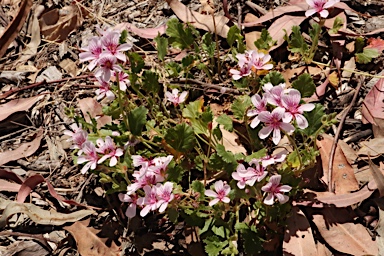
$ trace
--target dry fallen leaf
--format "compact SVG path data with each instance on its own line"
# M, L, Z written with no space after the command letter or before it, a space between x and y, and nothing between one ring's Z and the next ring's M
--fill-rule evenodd
M339 84L339 80L338 73L335 71L331 73L328 77L330 83L337 91Z
M251 32L245 33L245 38L246 46L247 50L257 50L257 48L254 43L254 42L260 38L261 34L261 32L257 31L253 31Z
M374 125L378 125L377 124L374 119L376 118L381 119L383 119L384 99L384 94L382 93L384 89L384 79L382 78L377 81L377 82L371 89L369 92L366 96L363 103L362 110L363 118L362 120L364 124L368 123L368 122Z
M283 255L306 256L318 256L316 245L309 222L303 212L297 207L292 207L292 209L288 219L287 220L287 227L285 231L283 245Z
M351 59L345 62L344 65L344 69L353 70L357 69L356 68L355 58L353 57L351 57ZM352 72L350 72L345 70L343 71L342 72L342 77L345 78L350 78L352 76Z
M12 114L16 112L26 111L30 108L38 101L39 97L40 96L35 96L33 97L16 99L4 104L0 105L0 121L4 120L5 119Z
M357 153L358 156L365 160L367 160L369 155L372 159L374 159L384 154L384 138L374 138L367 141L365 141L361 142L361 146L358 152Z
M196 28L211 32L212 34L217 33L220 37L226 38L229 30L229 26L225 24L230 20L224 16L220 16L204 15L197 12L191 10L183 4L177 0L167 0L167 2L176 15L184 22L189 23Z
M96 212L92 210L81 210L67 214L59 213L53 210L49 211L47 210L43 210L39 207L33 204L27 203L18 203L13 201L0 198L0 209L5 206L4 210L0 218L0 228L4 228L8 223L8 219L15 214L22 213L27 215L31 220L37 224L46 225L62 225L68 222L75 222Z
M96 118L97 120L97 127L100 128L106 124L112 122L112 117L103 115L102 108L101 104L96 101L95 99L91 98L83 98L85 99L81 99L78 101L78 105L80 109L83 114L85 119L87 122L91 122L91 118Z
M71 235L76 239L77 248L80 254L86 256L116 256L120 255L120 249L112 242L112 247L107 247L105 243L101 241L101 240L95 233L95 229L87 227L88 224L85 225L81 222L76 222L70 226L63 228L72 234ZM90 223L87 220L86 223Z
M7 151L0 153L0 166L5 164L6 163L32 155L40 146L41 139L43 138L43 130L38 130L36 137L33 141L21 144L17 149L11 151Z
M160 26L155 28L138 28L134 25L130 23L126 22L118 24L113 28L121 31L126 30L135 34L143 38L152 39L159 35L161 35L165 33L167 27L166 24Z

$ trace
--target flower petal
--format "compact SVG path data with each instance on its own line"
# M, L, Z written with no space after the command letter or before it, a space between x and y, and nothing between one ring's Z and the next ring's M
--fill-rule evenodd
M219 195L217 193L212 190L206 190L204 194L206 195L204 196L212 197L216 197Z
M274 203L274 195L271 193L269 193L266 197L263 202L267 205L273 205Z
M258 134L260 139L264 139L268 137L272 131L273 129L273 127L271 126L266 126L268 127L263 127L259 132Z
M216 198L217 199L213 199L213 200L209 202L209 206L212 206L218 203L220 200Z

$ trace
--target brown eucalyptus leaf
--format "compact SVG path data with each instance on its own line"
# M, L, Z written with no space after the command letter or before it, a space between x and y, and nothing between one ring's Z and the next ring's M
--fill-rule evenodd
M365 141L361 142L361 147L357 153L357 155L363 159L367 160L368 158L368 156L373 159L379 157L384 154L384 138L374 138L367 141Z
M303 212L297 207L292 207L292 209L289 217L287 220L287 227L285 231L283 245L283 255L308 256L314 256L318 255L316 246L315 242L309 222Z
M1 198L0 199L0 205L7 204L0 218L0 228L4 228L8 223L8 219L15 214L22 213L27 215L31 220L37 224L46 225L62 225L69 222L75 222L96 212L92 210L81 210L67 214L59 213L53 210L49 211L47 210L43 210L37 206L33 204L27 203L19 203Z
M92 256L116 256L120 255L121 250L112 242L112 247L105 246L107 245L94 233L94 229L88 227L81 222L77 222L63 229L67 230L73 236L76 241L78 251L81 255Z
M224 16L205 15L191 10L183 4L177 0L167 0L167 2L178 18L180 18L183 22L188 23L197 28L203 30L208 31L214 34L217 33L220 37L226 38L229 30L229 26L225 24L230 20Z
M363 117L362 121L366 124L368 122L374 125L378 125L377 124L374 119L374 118L383 119L384 99L384 93L382 93L384 90L384 78L380 78L377 82L371 89L365 97L361 110Z
M96 118L97 120L97 127L100 128L104 126L104 125L112 122L112 118L109 116L103 115L102 108L101 104L94 99L92 98L83 98L85 99L81 99L78 101L78 105L80 109L83 114L85 119L87 122L91 122L91 118Z
M0 121L4 120L5 119L12 114L16 112L26 111L30 108L38 101L39 97L40 96L33 96L35 97L26 98L22 98L13 100L1 105L0 106Z
M384 255L384 199L382 198L377 198L373 201L377 204L379 211L379 220L375 230L377 232L378 236L376 236L376 239L379 252L378 255Z
M11 161L17 160L31 155L40 147L41 140L43 137L43 131L41 128L37 133L36 137L33 141L21 144L17 149L11 151L7 151L0 153L0 166Z
M378 167L372 162L370 156L369 158L369 154L368 156L370 169L371 171L375 182L381 198L382 197L384 196L384 176L382 172L380 171L379 167Z
M155 28L137 28L135 25L128 22L124 22L124 23L117 24L114 28L115 29L122 31L125 29L130 32L131 32L143 38L152 39L158 36L159 35L163 35L165 32L167 27L166 24L160 26Z
M309 211L316 226L323 239L334 249L340 252L355 255L378 255L378 248L376 242L373 241L366 228L362 225L358 223L354 223L354 217L351 210L332 207L328 207L320 210L313 211Z

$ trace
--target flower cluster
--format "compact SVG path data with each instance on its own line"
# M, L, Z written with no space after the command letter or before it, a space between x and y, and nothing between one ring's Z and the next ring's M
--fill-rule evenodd
M243 54L237 54L236 57L238 59L238 63L240 70L232 69L230 71L234 80L238 80L251 74L251 71L264 70L269 70L273 68L273 64L268 64L271 58L270 54L265 54L261 52L259 52L255 50L251 50L249 51L245 51L245 53Z
M77 163L80 164L85 164L81 170L81 174L85 174L89 169L94 170L98 164L100 164L109 159L109 166L112 167L116 165L118 161L118 157L123 156L123 151L121 148L117 148L113 140L110 136L106 136L104 140L100 138L96 140L96 145L91 141L88 140L88 133L82 129L81 125L77 127L77 124L72 124L71 127L72 131L66 129L63 133L71 137L67 140L74 142L70 149L79 149Z
M316 13L318 13L322 18L326 18L329 14L328 10L325 10L333 6L337 3L341 1L339 0L306 0L307 3L310 7L310 9L305 12L305 16L307 17L311 16Z
M126 57L124 53L132 48L132 44L129 43L119 44L120 32L115 30L107 30L100 33L103 35L93 37L88 41L88 46L81 48L84 52L80 53L79 56L80 62L84 62L89 61L88 68L91 71L95 69L94 74L98 82L100 87L96 92L98 100L106 97L112 101L115 97L111 90L110 81L113 80L119 83L120 90L125 91L130 82L127 74L124 73L123 70L119 64L124 64L126 61Z
M308 123L306 119L303 115L303 112L313 110L315 106L314 104L300 104L301 99L301 95L299 91L295 89L285 89L286 85L284 83L274 86L270 83L266 83L263 87L264 92L263 97L256 95L252 96L251 100L255 108L248 111L246 116L254 117L250 125L252 129L256 127L262 122L265 126L260 130L258 135L262 139L267 138L271 133L273 134L272 139L275 145L277 145L281 139L281 130L287 133L293 132L295 129L291 122L291 121L295 120L297 125L300 129L304 129L308 127ZM268 110L268 103L273 109L270 113Z
M136 207L138 206L143 207L139 214L143 217L147 215L149 211L154 211L158 209L160 213L165 211L169 203L174 199L173 190L173 182L166 182L162 185L161 182L165 181L167 168L174 156L158 157L150 160L134 154L132 157L134 167L140 167L139 171L134 171L133 176L135 179L133 183L127 186L127 194L119 194L119 199L123 202L129 203L126 213L126 217L133 218L136 214ZM137 190L142 189L145 193L145 197L139 197Z

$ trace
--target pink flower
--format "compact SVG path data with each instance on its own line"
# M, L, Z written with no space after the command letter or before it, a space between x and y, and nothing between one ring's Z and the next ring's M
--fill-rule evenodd
M230 191L230 186L226 184L224 186L224 182L221 180L217 181L216 181L214 185L215 191L211 190L206 190L205 193L206 196L212 197L216 198L211 201L210 200L209 206L213 206L214 205L220 201L225 203L229 203L230 201L229 197L227 197Z
M266 167L270 165L275 164L275 163L284 161L286 157L286 154L284 152L280 152L274 156L268 155L259 159L256 160L260 162L261 162L263 167Z
M306 0L307 3L310 7L310 9L305 12L305 16L307 17L311 16L316 13L319 13L322 18L326 18L329 14L329 13L326 9L331 7L337 3L341 1L339 0Z
M67 130L64 131L64 134L72 137L67 140L68 141L72 141L74 144L69 148L72 149L80 149L78 153L79 156L82 152L81 148L82 148L83 143L85 143L86 142L88 137L88 133L82 129L81 123L78 127L75 123L71 125L70 126L73 131Z
M270 61L271 57L269 54L265 54L261 52L255 51L257 50L248 51L250 52L250 61L252 65L252 67L256 69L257 70L269 70L273 68L273 64L266 64Z
M282 103L281 102L281 97L289 91L284 88L286 87L285 83L282 83L278 85L274 86L270 83L266 83L265 85L264 83L263 89L265 92L265 96L267 100L268 103L279 107L283 107Z
M128 74L124 72L114 72L114 75L117 81L117 75L118 73L119 86L121 91L126 91L127 87L130 86L130 82Z
M179 96L178 92L179 93L178 89L174 89L173 88L172 93L167 91L166 93L165 91L165 95L168 101L172 102L174 105L175 106L179 105L179 104L184 102L186 99L188 95L188 92L186 91L182 92Z
M124 62L126 61L126 57L124 53L122 52L130 50L132 48L132 44L127 43L119 45L120 32L116 31L112 30L113 31L105 31L101 39L101 42L105 50L106 51L101 54L101 57L106 57L109 55L115 56L118 59Z
M285 114L284 115L283 122L287 123L291 121L293 119L295 119L299 128L304 129L308 127L308 123L305 117L302 115L304 111L312 111L315 107L315 105L310 103L308 104L298 105L300 104L301 96L300 92L297 90L293 89L286 95L281 96L282 104L286 110Z
M128 218L133 218L136 214L137 203L138 197L137 195L131 195L131 196L127 194L120 193L118 196L121 202L125 202L129 203L128 207L125 213Z
M85 155L78 156L77 163L78 164L86 163L82 169L81 168L81 173L84 174L90 169L94 170L96 168L99 157L98 157L95 145L91 142L89 141L85 141L82 146L82 150Z
M157 190L156 186L153 186L151 187L147 185L142 189L145 191L145 198L139 198L138 203L141 205L145 205L143 209L141 210L140 215L140 216L144 217L145 216L149 213L150 210L155 211L158 207Z
M281 139L281 135L280 130L283 130L288 133L294 131L295 128L291 125L292 124L282 122L281 119L283 118L285 110L283 108L277 107L271 113L267 111L264 111L260 113L258 117L260 121L265 123L265 127L264 127L260 130L258 134L261 139L264 139L268 137L273 130L273 135L272 139L275 145L277 145Z
M153 164L153 160L149 160L139 155L132 155L131 157L133 162L133 166L135 167L144 166L148 167L148 166Z
M110 83L103 80L99 77L96 77L100 85L100 88L95 91L96 95L98 95L97 98L97 100L100 100L104 98L105 97L109 100L111 101L115 99L115 95L114 94L111 90Z
M99 37L94 37L92 38L91 38L87 46L81 49L85 51L85 52L80 53L79 56L80 62L91 61L88 65L88 69L91 71L95 68L102 52L103 52L103 49L101 41Z
M231 68L229 72L232 74L232 78L235 80L238 80L242 78L243 77L249 76L251 74L251 70L252 66L251 63L245 63L241 66L239 60L239 64L240 70L232 69Z
M160 213L164 212L167 207L169 202L170 202L174 199L174 195L172 193L173 187L173 183L171 182L167 182L163 185L159 184L156 185L157 196L158 198L158 203L157 207L159 207L159 211Z
M266 105L267 107L267 101L265 97L261 98L260 96L256 94L251 97L251 100L256 109L249 110L247 113L247 116L250 117L255 116L250 125L251 128L253 128L257 127L260 122L258 115L263 111L267 111Z
M260 165L258 160L257 159L253 159L249 164L249 165L253 165L256 167L254 168L250 166L246 170L244 165L243 164L239 164L236 170L236 172L232 173L232 177L236 180L238 180L237 186L241 189L245 189L245 185L253 186L257 180L257 182L259 182L265 178L267 174L267 173L264 166Z
M117 158L123 155L124 154L122 149L116 147L113 141L110 136L106 136L105 141L101 138L97 139L96 143L98 147L97 152L104 155L99 159L97 163L100 164L106 160L106 159L110 158L109 166L111 167L116 165L117 163Z
M277 198L280 203L281 204L282 204L286 203L289 199L289 197L285 195L282 194L285 192L289 192L292 188L291 186L287 185L281 185L280 183L281 179L281 175L274 175L270 177L269 181L266 185L261 188L261 190L268 193L268 194L264 200L264 203L268 205L273 205L275 197Z
M117 60L114 56L106 56L101 58L98 61L99 68L94 72L95 77L101 77L99 78L105 81L108 82L110 81L112 71L122 72L122 68L118 65L116 64Z
M170 155L166 157L158 157L154 159L153 160L153 164L148 166L148 172L152 173L152 174L157 176L158 179L164 179L166 175L166 171L169 164L172 161L173 157L174 156Z

